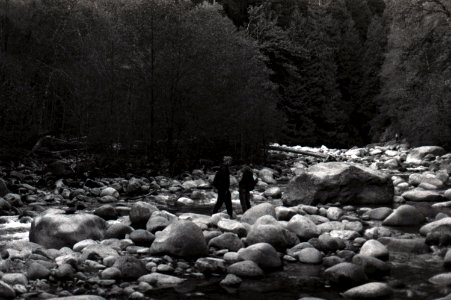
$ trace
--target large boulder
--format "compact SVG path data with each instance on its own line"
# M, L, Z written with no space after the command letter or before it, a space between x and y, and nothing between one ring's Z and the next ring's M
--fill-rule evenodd
M250 224L254 224L257 219L261 217L266 215L270 215L276 218L276 215L275 208L272 204L268 203L261 203L248 209L243 215L240 222L244 222Z
M383 225L390 226L408 226L422 224L425 220L425 218L419 210L413 206L405 204L400 206L394 211L383 221Z
M214 247L220 249L228 249L229 251L233 251L235 252L242 248L243 248L243 243L239 237L237 236L239 235L229 232L227 232L211 239L208 244L210 247Z
M332 284L343 287L351 286L355 286L366 282L368 279L362 267L352 263L344 262L333 266L325 270L325 275L328 280Z
M150 249L151 253L166 253L181 257L193 257L206 256L208 253L208 248L201 229L197 225L190 221L186 220L179 220L172 223L162 231L155 233L156 237Z
M411 149L409 154L408 154L406 159L406 163L415 164L421 164L426 155L431 154L435 156L438 156L443 155L447 152L441 147L437 146L421 146L423 147L419 147Z
M343 204L383 204L392 203L394 193L394 189L392 181L389 177L381 172L356 164L351 164L340 162L330 162L326 163L319 163L307 169L306 171L295 177L289 182L286 193L284 193L284 201L286 205L310 204L334 202L339 202Z
M29 234L29 240L48 248L59 249L66 246L71 248L76 243L86 239L100 240L104 237L107 226L105 220L97 216L90 214L76 214L72 215L58 214L45 214L35 218L32 223Z
M307 217L299 215L294 215L290 220L287 225L287 229L292 232L296 234L299 238L301 240L307 240L313 237L316 237L320 235L320 231L316 224L311 220Z
M158 211L158 208L151 204L146 202L138 201L132 205L130 212L130 220L132 224L132 227L145 229L146 225L150 218L153 212Z
M244 260L249 260L255 262L260 268L265 269L271 269L278 268L282 266L282 262L277 252L274 247L267 243L258 243L245 248L243 248L238 251L238 255L239 259Z

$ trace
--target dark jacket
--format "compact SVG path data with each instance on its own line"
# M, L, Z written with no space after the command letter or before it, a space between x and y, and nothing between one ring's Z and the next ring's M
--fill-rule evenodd
M241 179L239 183L239 188L245 189L250 191L254 189L257 182L257 180L254 180L253 173L253 172L249 167L245 167L242 171L242 175Z
M213 185L216 189L221 190L228 190L230 186L230 173L228 168L226 165L222 165L216 174L213 181Z

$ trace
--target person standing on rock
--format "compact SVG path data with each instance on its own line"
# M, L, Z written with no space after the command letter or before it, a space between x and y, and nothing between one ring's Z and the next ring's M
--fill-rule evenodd
M217 189L218 195L217 201L215 205L213 210L213 214L218 212L224 202L228 213L231 219L233 216L233 212L231 198L231 194L229 190L230 184L230 172L228 167L230 164L232 158L228 156L224 156L223 163L220 168L217 172L214 178L213 182L213 186Z
M239 183L239 196L242 209L243 213L245 212L251 207L250 202L250 192L254 189L257 182L254 178L252 169L248 166L244 166L240 173L242 173L240 182Z

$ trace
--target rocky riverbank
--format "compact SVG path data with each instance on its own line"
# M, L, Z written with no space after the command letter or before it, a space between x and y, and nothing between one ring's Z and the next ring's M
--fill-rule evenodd
M451 154L439 147L423 147L411 149L401 143L343 150L320 148L291 148L326 154L329 160L290 153L273 152L269 164L254 169L259 180L253 195L253 208L240 215L237 187L237 169L232 168L232 195L236 217L231 220L226 213L208 214L217 196L211 186L214 171L194 170L174 178L129 176L125 178L91 178L80 181L69 177L58 178L58 170L64 169L64 161L53 173L37 174L31 165L1 169L0 192L0 235L1 248L0 275L0 298L35 299L61 298L66 299L166 299L183 298L242 299L246 298L305 299L309 296L325 299L357 299L378 297L382 299L450 299L451 274L448 269L451 265L451 218L448 214L451 206ZM42 184L44 176L54 179L52 185Z

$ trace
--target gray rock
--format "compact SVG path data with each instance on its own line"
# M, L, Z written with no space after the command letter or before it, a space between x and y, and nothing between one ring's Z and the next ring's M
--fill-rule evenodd
M225 262L223 259L207 257L205 258L200 258L195 262L195 266L200 272L205 273L223 273L226 271Z
M5 273L1 278L1 280L8 284L13 286L17 284L20 284L25 286L28 284L28 280L26 276L24 274L20 273Z
M220 249L227 249L235 252L244 247L243 243L237 234L232 233L228 232L229 233L224 233L219 236L213 238L209 241L208 246L210 247L214 247Z
M451 189L447 189L444 193L444 197L448 200L451 201Z
M342 209L338 207L329 207L327 210L327 218L331 220L336 221L340 219L343 215L344 213Z
M142 276L137 280L140 282L144 282L148 283L157 288L165 288L174 287L179 285L185 281L186 279L179 278L174 276L163 274L155 272L156 273L147 274Z
M332 284L343 287L348 286L355 286L363 283L369 280L368 279L361 266L346 262L344 262L333 266L325 270L325 276L330 282Z
M444 286L451 286L451 272L447 273L443 273L436 275L432 277L428 280L429 282L435 285Z
M405 204L400 206L391 214L384 220L382 224L388 226L405 226L418 225L424 223L425 218L418 209L413 206Z
M146 224L146 228L149 232L153 233L164 230L171 222L166 218L162 216L152 216L148 221Z
M260 268L265 269L273 269L278 268L282 266L282 262L277 252L274 247L267 243L258 243L242 249L238 250L238 255L239 259L244 260L249 260L255 262Z
M135 230L129 234L129 238L133 241L135 245L140 246L145 246L149 247L155 239L155 235L150 232L146 230L142 229L139 229Z
M432 222L422 226L420 229L420 233L425 236L432 231L440 226L444 225L449 226L451 227L451 217L446 217L439 220L435 221Z
M426 155L431 154L435 156L438 156L443 155L447 152L441 147L435 146L421 146L423 147L419 147L411 149L406 159L406 163L415 164L421 164Z
M100 217L88 214L62 215L64 214L46 214L36 217L32 222L29 234L29 240L45 247L59 249L66 246L71 247L76 243L83 240L88 239L98 240L103 239L106 228L106 222Z
M260 170L258 174L259 178L264 182L268 184L276 184L276 182L273 176L274 176L274 171L268 168L264 168Z
M112 279L116 280L121 279L122 275L121 271L118 268L114 267L109 267L101 272L100 277L103 279Z
M280 188L278 187L271 187L267 189L266 189L264 193L264 194L266 197L270 197L274 199L277 199L281 197L282 196L282 192Z
M306 248L297 252L297 256L298 260L302 263L309 264L320 264L322 261L323 256L321 252L314 248Z
M240 237L243 237L247 235L247 230L246 226L235 220L223 219L219 221L217 225L220 230L226 232L231 232L236 234Z
M421 254L429 252L429 247L425 243L425 239L423 238L406 239L390 237L382 237L377 240L385 245L390 252L404 252L408 253Z
M158 208L151 204L146 202L138 201L132 205L130 212L130 220L134 228L146 228L146 225L150 218L153 212L158 211Z
M133 231L133 228L125 224L121 223L116 223L109 225L105 233L105 238L108 239L121 239L125 238L125 236Z
M448 249L444 258L444 262L443 263L445 268L450 268L451 266L451 249Z
M16 297L16 293L14 289L8 284L1 280L0 281L0 298L7 299L12 299Z
M370 283L364 284L350 289L343 293L345 298L356 299L385 299L393 294L393 290L386 283L378 282L372 282Z
M367 213L368 217L373 220L383 220L393 212L393 209L392 209L388 207L381 207L373 209Z
M34 280L39 279L44 279L48 278L50 274L50 270L45 266L37 262L32 262L29 266L27 270L27 275L28 279Z
M443 196L439 194L439 193L435 191L418 189L414 189L409 191L404 192L401 196L408 201L421 202L438 202L443 201Z
M263 216L268 215L272 216L275 218L276 217L275 208L272 204L268 203L263 203L252 207L245 212L241 218L241 222L244 222L253 225L257 219Z
M3 197L9 193L10 193L10 192L7 186L5 181L4 180L0 178L0 197Z
M339 202L343 204L353 203L358 204L381 204L392 203L394 194L394 188L391 179L385 174L363 166L355 164L350 164L339 162L329 162L327 163L320 163L312 166L305 172L293 178L289 183L287 187L287 191L284 195L284 202L289 205L325 203L332 202Z
M221 285L226 286L236 286L241 284L242 280L242 279L237 276L233 274L227 274L227 275L220 283Z
M106 299L100 296L90 295L80 295L78 296L72 296L53 298L48 299L50 300L104 300Z
M318 228L310 219L304 216L299 215L295 215L288 223L287 225L287 229L293 232L298 236L300 240L305 240L313 237L317 237L320 233L320 232Z
M289 221L293 216L297 214L297 212L295 208L290 208L282 206L278 206L275 208L276 214L276 219L282 221Z
M107 187L103 189L100 194L100 197L110 196L115 198L119 198L119 193L115 188L111 187Z
M96 258L98 257L103 258L110 256L119 256L118 252L110 246L101 244L92 244L87 246L81 250L82 253L81 260Z
M254 224L251 228L247 236L246 241L249 245L260 243L268 243L278 250L283 250L294 245L298 243L299 241L295 234L285 229L279 224L274 220L276 224Z
M231 265L227 268L227 272L231 274L233 274L240 277L260 277L264 274L262 270L255 262L248 260L244 261L243 261L235 263Z
M113 220L117 219L118 215L118 213L115 208L111 205L106 204L104 205L103 205L94 210L94 215L96 215L106 220Z
M360 250L360 255L366 256L370 256L378 258L384 260L388 259L389 255L389 251L388 251L387 247L380 242L376 240L367 240L363 245Z
M153 253L166 253L182 257L193 257L204 256L208 254L208 250L206 242L201 229L191 221L181 220L172 223L162 231L156 233L156 237L151 247L150 251Z
M352 262L353 263L362 267L366 275L371 278L377 278L386 275L390 272L390 265L387 263L381 260L371 256L365 256L358 254L354 256L353 255Z

